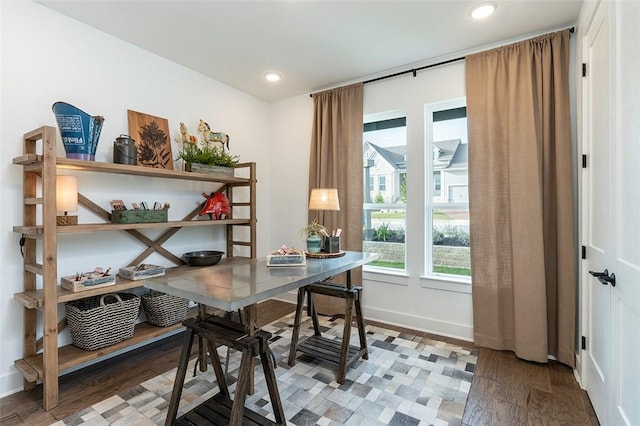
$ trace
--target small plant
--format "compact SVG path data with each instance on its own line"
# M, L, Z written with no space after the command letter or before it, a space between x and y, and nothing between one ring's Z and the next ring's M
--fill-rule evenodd
M298 231L299 235L304 238L313 237L319 237L324 234L325 235L327 234L326 229L323 225L319 223L317 219L314 219L312 223L309 224L303 228Z
M391 232L391 230L388 222L384 222L375 230L375 234L374 238L379 241L385 241L386 243L387 239L389 239Z
M375 197L373 201L378 204L384 203L384 198L382 194L383 193L378 193Z
M232 167L239 162L239 156L235 155L232 155L219 144L215 142L208 142L194 143L184 142L178 154L178 158L183 160L186 163L196 163L215 166Z
M371 240L374 241L384 242L405 243L405 229L395 229L391 228L389 222L383 222L379 227L372 230L373 234Z

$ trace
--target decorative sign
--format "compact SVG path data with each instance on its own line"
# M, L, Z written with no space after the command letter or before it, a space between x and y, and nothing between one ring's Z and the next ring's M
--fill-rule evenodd
M171 146L171 141L168 123L166 119L131 110L127 110L128 115L129 133L136 142L137 148L137 157L138 165L155 168L173 169L173 162Z

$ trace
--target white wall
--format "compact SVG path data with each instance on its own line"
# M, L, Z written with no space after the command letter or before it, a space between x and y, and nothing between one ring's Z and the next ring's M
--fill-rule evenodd
M308 190L308 178L311 131L313 112L313 102L310 96L306 94L272 104L270 120L271 128L270 137L268 142L271 152L271 215L272 221L268 225L271 230L271 237L269 246L267 250L277 248L284 244L288 246L305 247L306 243L298 234L298 230L302 228L307 224Z
M422 277L424 260L423 239L416 236L425 234L423 209L408 207L407 214L407 228L412 230L407 237L407 276L393 276L365 273L365 291L363 297L365 315L369 318L444 335L472 340L472 313L470 285L443 281L439 282ZM364 114L368 115L403 110L407 118L407 200L423 200L425 191L424 158L431 152L425 149L425 105L465 97L464 62L460 61L445 66L433 68L419 72L415 78L408 75L365 85L364 94Z
M273 146L269 137L269 104L82 24L34 3L20 2L0 2L1 71L0 154L1 197L0 222L0 252L2 281L0 287L0 341L4 344L0 356L0 396L22 388L22 377L13 367L13 361L22 357L22 307L13 300L13 294L22 290L21 258L18 247L19 235L12 232L12 226L22 224L22 168L11 164L12 158L22 154L22 134L43 125L57 126L51 108L54 101L66 101L92 114L106 117L98 148L97 161L112 161L113 140L122 133L128 133L127 108L166 118L174 139L180 122L185 122L192 133L196 133L198 120L205 119L216 129L231 134L230 150L244 161L257 162L258 186L258 253L266 253L270 245L271 203L271 153ZM170 202L169 220L178 220L202 200L201 192L216 189L198 183L83 173L79 175L79 191L107 209L109 200ZM59 274L64 275L98 266L118 268L131 260L145 248L122 232L104 232L90 235L59 236ZM168 241L167 248L177 254L197 248L226 249L219 237L222 230L186 227ZM81 207L78 213L80 222L97 221ZM171 266L163 257L151 256L148 261ZM152 230L147 234L154 238L160 230ZM59 155L64 155L64 149L59 141Z
M194 134L199 118L205 119L216 129L231 134L231 151L241 156L242 161L256 161L258 174L258 256L283 244L302 246L297 230L304 226L307 220L309 151L313 104L307 94L272 104L268 104L31 2L0 2L1 42L0 167L0 195L4 205L0 210L2 275L4 279L0 287L1 339L6 348L0 355L0 397L21 388L22 378L13 367L13 362L22 356L22 307L13 300L13 294L22 290L21 259L18 248L19 235L12 233L12 227L22 223L21 167L10 164L12 158L22 154L22 134L42 125L56 126L51 106L55 101L63 100L106 119L97 154L97 161L112 161L112 142L119 134L128 132L126 109L131 109L166 118L174 138L182 120ZM472 337L471 298L464 285L434 282L420 278L421 271L410 269L407 276L368 275L365 281L364 310L368 318L467 339ZM424 104L464 96L464 64L455 64L418 73L417 78L401 77L365 86L365 114L408 108L409 169L420 170L415 160L424 155L423 136ZM119 198L128 201L167 201L171 203L170 220L178 219L196 205L203 189L201 184L84 173L79 175L79 191L108 209L108 200ZM122 233L103 232L95 235L60 236L59 273L64 274L99 266L117 267L128 262L141 251L140 245ZM195 248L223 248L219 231L189 228L182 230L168 241L167 248L177 254ZM409 198L419 199L424 187L421 177L413 177L414 183L409 186ZM410 246L411 265L420 265L423 248ZM422 229L423 216L409 214L407 219L415 229ZM96 221L91 214L81 209L78 213L80 222ZM164 258L153 256L147 260L168 265ZM439 288L462 290L454 292L444 291ZM150 231L151 238L161 233ZM60 340L69 340L64 333Z
M421 278L424 249L415 244L408 243L409 269L406 276L386 275L367 273L364 280L363 310L367 318L449 336L472 340L472 313L470 289L468 284L437 282ZM306 95L273 104L272 115L273 132L279 152L286 152L292 160L279 155L272 157L272 209L273 225L271 242L274 247L297 240L296 231L305 224L307 198L298 196L291 198L290 193L307 193L308 177L308 157L313 108L312 100ZM418 200L423 198L424 189L423 166L420 158L424 158L425 104L449 100L465 96L464 63L458 62L450 65L419 72L415 78L405 76L364 85L364 115L382 113L395 110L405 110L407 115L408 171L408 199ZM407 216L408 225L424 234L424 215L409 212ZM294 294L286 294L283 298L295 302Z

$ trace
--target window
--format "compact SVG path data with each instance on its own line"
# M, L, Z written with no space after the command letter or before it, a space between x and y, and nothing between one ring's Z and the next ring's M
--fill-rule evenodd
M425 229L432 238L427 238L426 256L425 269L428 274L464 278L471 277L470 258L468 186L468 149L466 108L462 99L458 101L428 105L426 109L426 121L429 127L427 142L432 148L427 151L433 154L429 165L431 170L424 175L433 179L424 186L432 192L425 195L427 209Z
M400 275L420 274L423 278L468 283L471 277L468 202L468 143L466 129L466 108L464 99L424 105L424 131L411 129L414 139L408 140L407 118L386 118L391 114L400 115L404 112L384 113L365 117L363 136L364 177L363 234L363 251L378 253L378 260L366 266L365 271ZM407 149L413 152L423 151L422 160L413 159L416 166L421 168L422 172L413 174L407 168ZM411 213L407 221L407 212ZM410 253L407 247L413 247Z
M434 171L433 174L433 184L434 190L433 195L436 196L440 196L441 192L441 172L439 171Z
M406 140L406 117L396 117L390 118L380 117L376 120L365 121L363 134L364 182L368 186L364 188L363 225L364 234L363 251L382 254L377 261L367 265L367 269L377 269L387 271L405 271L405 217L407 197ZM373 185L377 181L377 187Z
M386 176L379 176L379 181L378 190L382 192L386 191Z

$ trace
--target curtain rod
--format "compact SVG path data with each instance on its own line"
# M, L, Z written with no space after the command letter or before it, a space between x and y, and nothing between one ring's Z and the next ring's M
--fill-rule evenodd
M365 84L379 81L410 73L412 73L415 78L418 71L434 67L440 66L466 59L464 56L436 63L408 70L397 72L392 74L386 75L368 80L363 81L362 83ZM570 33L575 33L575 27L570 27L569 29ZM308 96L313 97L313 93Z

